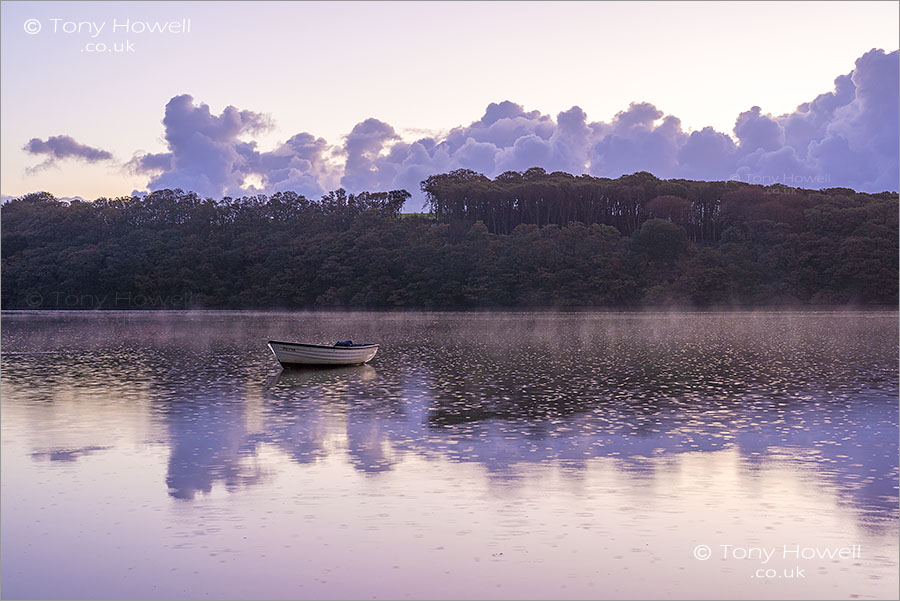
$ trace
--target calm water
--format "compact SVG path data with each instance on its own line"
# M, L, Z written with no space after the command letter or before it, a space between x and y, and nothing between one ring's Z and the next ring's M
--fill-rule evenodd
M3 314L2 323L2 591L5 598L668 598L896 598L898 575L898 314L891 313L549 314L272 314L204 313ZM268 338L329 342L345 338L384 345L370 366L283 374L264 344Z

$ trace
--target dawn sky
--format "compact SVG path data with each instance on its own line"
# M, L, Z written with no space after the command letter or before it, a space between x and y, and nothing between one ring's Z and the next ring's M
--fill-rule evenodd
M196 184L212 195L256 186L269 192L295 184L308 194L333 185L378 187L408 185L430 169L483 166L484 171L523 167L528 159L559 168L590 164L595 175L641 167L662 176L706 176L684 159L688 135L707 127L736 139L735 122L742 114L746 131L741 148L762 135L765 115L782 116L834 89L836 77L853 72L856 61L873 49L884 50L863 67L878 82L896 60L898 9L897 3L333 3L2 3L2 190L7 197L45 189L59 196L117 196L138 190L195 181L198 171L242 168L237 181L228 174ZM806 136L819 150L800 152L787 163L783 152L793 134L784 121L778 142L763 141L708 176L763 173L761 164L778 164L769 171L821 177L824 165L841 163L832 134L843 131L850 147L874 147L887 162L896 154L896 101L888 139L851 139L883 114L834 117L818 136ZM524 129L506 141L501 133L465 129L443 157L427 144L407 145L422 137L441 142L451 130L481 121L487 129L498 119ZM120 30L125 22L179 22L190 20L190 30L159 33ZM670 148L616 131L631 114L651 136L668 137ZM852 185L896 189L893 171L845 179ZM661 155L644 166L614 159L628 152L653 154L659 146ZM200 150L177 129L183 125L193 132L214 129ZM871 91L855 78L849 93L865 89L889 105L895 88ZM229 105L241 112L234 130L219 117ZM91 52L90 42L121 46L126 52ZM65 21L95 24L69 34L63 30ZM582 112L566 113L572 129L564 131L558 114L578 106ZM498 103L497 116L482 120L489 103ZM632 103L648 103L628 112L617 124L615 117ZM834 167L824 185L845 181ZM872 110L873 101L859 101L852 111ZM173 114L165 129L161 122L169 103ZM664 116L678 117L680 125L664 123ZM132 160L136 153L152 157L143 163Z

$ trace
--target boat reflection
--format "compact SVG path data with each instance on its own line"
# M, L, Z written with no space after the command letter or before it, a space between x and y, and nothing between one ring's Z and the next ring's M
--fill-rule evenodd
M371 380L377 376L375 368L367 364L361 365L333 367L326 366L322 367L313 366L298 368L285 369L266 379L266 388L277 387L295 388L301 386L327 384L349 379Z

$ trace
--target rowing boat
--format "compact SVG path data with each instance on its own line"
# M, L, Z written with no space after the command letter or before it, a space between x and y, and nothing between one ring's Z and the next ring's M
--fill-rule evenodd
M362 364L371 360L377 352L379 344L351 344L343 343L335 345L326 345L273 341L268 341L268 346L282 366L286 368L315 365L322 366L341 366Z

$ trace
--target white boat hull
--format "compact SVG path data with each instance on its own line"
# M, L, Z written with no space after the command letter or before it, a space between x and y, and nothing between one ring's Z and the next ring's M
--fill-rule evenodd
M362 364L371 360L377 352L378 344L349 346L344 347L269 341L268 346L283 367L322 366L341 366Z

